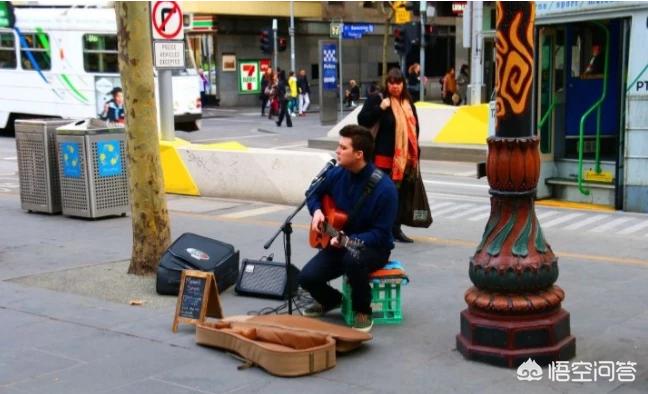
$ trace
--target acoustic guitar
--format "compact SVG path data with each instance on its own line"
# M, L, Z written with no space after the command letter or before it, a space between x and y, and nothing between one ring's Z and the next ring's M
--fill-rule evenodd
M331 196L325 194L322 200L322 211L325 217L325 220L322 225L321 232L314 231L310 228L309 235L309 242L312 248L327 248L330 244L332 238L338 237L341 245L352 253L357 257L359 250L364 247L364 243L360 240L349 238L342 230L348 219L348 215L344 212L336 208L335 204Z

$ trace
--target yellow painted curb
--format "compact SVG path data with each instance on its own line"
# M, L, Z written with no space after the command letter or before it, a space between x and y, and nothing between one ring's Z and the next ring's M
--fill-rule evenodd
M542 200L537 200L535 204L541 206L550 207L554 207L572 209L586 210L599 211L615 211L615 209L611 207L605 205L584 203L573 202L556 200L548 199Z
M448 107L453 108L457 108L455 107L444 104L435 103L429 102L422 102L420 101L414 104L417 108L436 108L434 109L441 108L446 108Z
M434 141L435 143L454 144L476 144L485 145L488 132L488 104L478 104L480 105L460 106L452 117L441 130Z
M236 141L228 141L228 142L205 144L191 144L192 149L207 150L217 150L240 151L246 151L247 147L243 145Z
M185 164L178 153L176 147L192 145L186 141L177 138L175 141L160 141L160 153L162 166L164 177L165 192L170 193L188 195L199 196L200 192Z

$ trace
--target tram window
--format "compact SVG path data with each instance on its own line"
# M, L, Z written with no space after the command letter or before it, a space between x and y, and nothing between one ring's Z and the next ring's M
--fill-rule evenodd
M51 62L50 51L48 47L49 37L46 33L23 33L24 42L21 44L26 44L26 46L21 45L21 65L24 70L34 70L38 69L43 70L51 70Z
M0 33L0 69L15 69L17 65L16 61L17 63L15 48L15 38L13 33L6 33L2 32L4 33Z
M115 73L119 71L118 66L118 60L117 35L85 34L83 37L83 48L84 70L87 72L94 72Z
M572 47L572 76L584 79L598 79L603 78L605 49L604 47L605 39L604 34L599 27L589 25L585 25L576 31L576 38Z

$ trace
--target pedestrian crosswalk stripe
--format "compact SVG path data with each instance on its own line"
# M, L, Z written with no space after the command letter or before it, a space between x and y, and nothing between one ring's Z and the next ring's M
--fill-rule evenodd
M581 221L571 224L563 228L565 230L572 230L581 228L590 224L601 220L605 218L609 217L609 215L596 215L591 217L590 217Z
M572 213L549 221L545 223L541 223L542 228L549 228L562 223L566 222L583 215L583 213Z
M626 228L618 232L619 235L625 235L633 233L644 228L648 227L648 220L641 222Z
M438 203L430 205L430 209L433 213L433 214L435 213L434 210L444 207L449 206L455 204L452 202L440 202L442 203Z
M460 218L466 216L477 213L482 211L489 210L490 212L490 206L484 206L486 205L482 206L478 206L449 216L446 218L453 219Z
M537 219L545 219L555 215L559 214L559 211L545 211L536 215Z
M287 209L287 206L277 205L273 205L237 212L231 213L219 216L223 218L233 219L237 219L249 217L254 216L258 216Z
M435 213L438 216L442 216L448 213L454 212L460 210L471 207L475 205L468 203L465 204L460 204L440 210Z
M617 226L621 224L631 220L631 218L618 218L614 220L605 223L590 230L592 232L604 232L604 231L612 229Z
M469 219L471 221L479 221L489 217L490 215L490 211L483 213L475 216Z

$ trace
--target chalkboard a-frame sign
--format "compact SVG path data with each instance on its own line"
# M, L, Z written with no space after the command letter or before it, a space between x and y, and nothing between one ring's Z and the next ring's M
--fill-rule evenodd
M213 273L193 270L182 270L181 279L175 315L172 327L173 333L177 332L178 323L194 324L204 321L206 316L218 318L223 318L216 282Z

